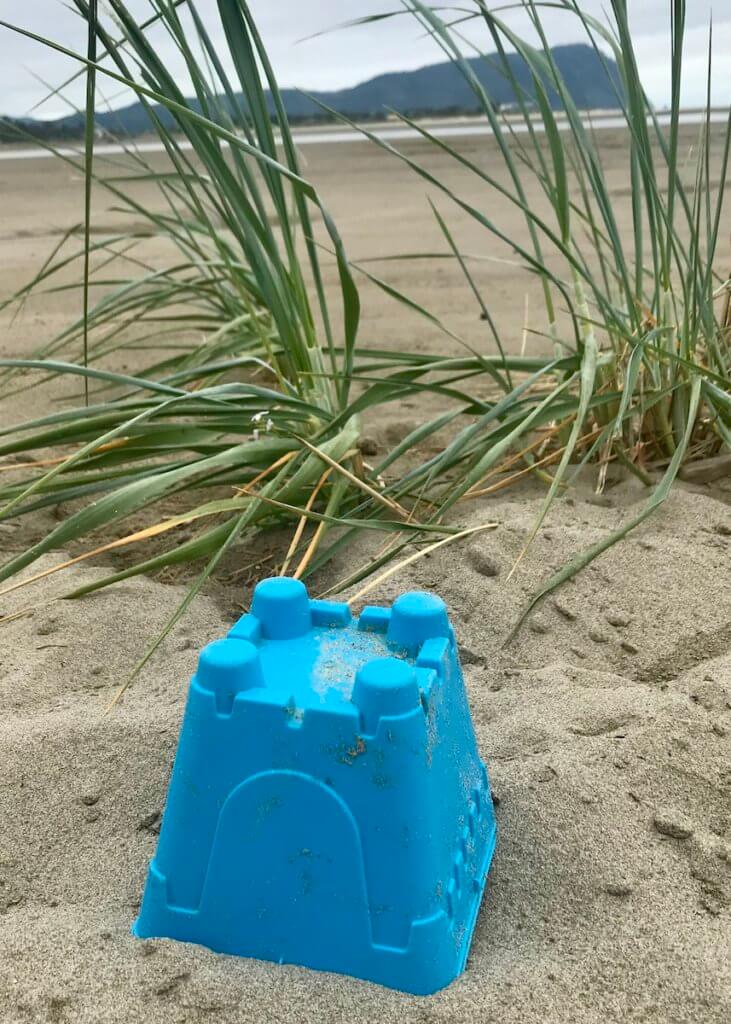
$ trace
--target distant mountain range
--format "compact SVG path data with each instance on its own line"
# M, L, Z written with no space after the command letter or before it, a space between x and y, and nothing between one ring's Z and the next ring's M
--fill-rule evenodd
M384 74L352 87L330 92L314 92L312 96L339 112L357 119L373 119L383 117L389 107L411 116L435 114L442 115L475 113L478 109L478 102L460 71L449 61L410 71ZM616 64L609 58L602 59L589 45L567 45L553 48L553 56L575 103L582 109L617 108L620 78ZM5 128L0 121L0 140L11 139L13 123L37 137L51 139L77 138L83 134L83 115L75 114L58 120L5 119ZM136 102L117 110L97 112L97 122L101 128L120 136L136 136L153 130L148 114L142 103ZM492 101L498 107L509 106L517 101L512 85L489 58L475 57L467 61ZM320 121L328 118L314 100L295 89L283 89L282 96L287 113L293 122ZM508 56L515 79L529 96L533 93L528 65L516 53ZM164 124L172 126L175 119L166 109L157 107L156 112ZM562 105L554 92L550 98L557 109ZM199 109L196 101L191 100L191 107Z

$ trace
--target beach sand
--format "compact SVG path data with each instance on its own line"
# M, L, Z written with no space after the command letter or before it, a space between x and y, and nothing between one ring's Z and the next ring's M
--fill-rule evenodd
M110 562L86 563L0 598L2 616L31 605L34 610L0 626L0 1022L73 1024L117 1022L314 1024L472 1022L559 1024L640 1021L650 1024L725 1024L731 1017L731 480L677 487L659 514L538 608L511 645L502 644L526 598L552 569L617 525L647 497L639 482L617 479L597 498L588 476L558 501L531 550L511 579L506 579L535 519L543 493L537 485L504 492L460 510L460 524L498 523L496 529L422 559L368 594L368 603L387 603L406 588L436 589L446 601L457 632L477 737L498 803L498 846L466 971L450 988L430 998L416 998L344 977L213 954L202 948L129 936L158 829L188 684L200 646L225 632L251 592L228 580L215 580L145 668L119 707L104 713L115 690L184 593L184 579L137 579L73 603L52 600L72 585L108 573ZM427 214L422 184L366 146L309 147L307 165L336 216L353 259L444 246ZM61 230L80 218L80 178L48 161L0 163L5 218L0 233L0 294L6 294L35 271ZM389 279L433 308L469 341L486 347L485 329L453 264L390 264ZM364 289L363 343L446 351L444 338L369 287ZM64 294L34 300L20 321L0 327L3 353L26 354L69 320L79 296ZM512 348L521 344L526 284L510 264L492 263L480 271ZM422 410L404 402L367 427L383 451L418 421ZM0 526L3 551L8 556L55 522L50 512ZM51 395L36 390L6 400L2 422L30 415L70 392L65 384ZM363 556L360 546L311 585L313 593L339 578ZM492 252L483 235L457 216L465 249ZM99 222L112 231L120 219L99 200ZM56 551L31 570L52 567L66 556ZM455 181L479 199L476 184L455 172Z

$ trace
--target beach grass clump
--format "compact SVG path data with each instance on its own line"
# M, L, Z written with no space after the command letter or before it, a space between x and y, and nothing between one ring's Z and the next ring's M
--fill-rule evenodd
M463 76L494 137L501 159L495 171L470 160L460 149L419 122L392 110L394 116L462 168L467 168L485 187L486 202L478 207L453 189L448 173L437 176L424 161L360 126L359 130L410 167L433 189L483 228L489 238L516 254L525 272L541 280L544 320L535 330L560 356L575 359L544 398L551 417L545 436L534 444L547 462L558 462L528 543L533 539L559 490L578 465L597 464L597 489L602 489L610 463L619 463L651 489L642 511L560 571L534 596L537 600L639 524L663 501L684 462L715 457L731 448L731 341L728 268L718 266L731 138L731 109L712 110L712 37L709 30L706 107L690 152L681 148L683 52L686 35L686 0L671 0L670 106L659 116L643 88L625 0L612 0L608 23L588 16L577 0L546 4L525 0L504 10L482 0L475 0L450 18L420 0L405 0L398 12L416 18ZM620 230L618 199L605 174L600 135L589 113L578 109L558 67L545 30L544 9L572 16L605 66L629 148L627 170L632 206L632 232ZM464 36L468 25L481 27L494 52L487 58L512 86L517 101L509 116L496 110L467 57L477 52ZM483 316L495 332L487 298L480 293L467 256L460 253L443 212L432 210ZM487 447L450 493L449 502L484 492L478 479L494 465L494 447ZM520 211L526 228L521 238L506 235L490 214L491 197ZM506 13L518 7L527 16L535 41L531 44L514 31ZM534 410L527 410L510 441L513 446L535 431ZM546 200L540 211L528 200L530 181ZM519 82L512 56L520 57L530 85ZM435 478L443 468L436 458Z
M731 135L728 120L712 170L710 101L689 166L680 153L682 49L686 5L673 0L672 102L667 118L657 116L643 89L623 0L613 0L610 26L586 16L574 0L551 3L576 19L599 54L612 55L618 67L617 106L627 131L633 218L629 237L621 231L591 119L577 108L553 58L538 2L522 0L536 40L529 46L489 4L474 0L452 21L418 0L406 0L400 12L418 20L469 83L510 184L410 117L398 115L421 138L481 179L487 201L478 209L416 156L359 127L428 184L438 225L492 336L487 350L433 356L358 348L359 292L337 228L302 169L276 80L245 0L217 0L228 52L218 53L194 3L153 2L154 15L141 24L121 0L109 0L114 23L106 28L86 0L74 4L91 26L89 53L73 55L84 70L135 90L172 165L163 175L130 143L125 143L124 170L92 161L95 134L88 128L85 155L66 158L87 175L87 217L83 243L70 253L71 235L13 302L23 303L30 293L69 286L61 276L82 259L85 315L29 359L2 360L5 388L34 387L49 377L77 376L87 388L87 402L0 429L0 469L12 469L11 482L0 487L0 519L71 501L74 510L50 534L0 567L3 582L50 551L95 535L95 544L80 557L165 536L173 541L146 559L67 595L72 597L130 575L192 560L204 563L173 623L233 545L266 526L289 524L294 536L279 570L307 576L368 528L388 534L380 552L342 582L348 586L385 568L415 541L429 545L460 536L459 511L465 503L534 474L546 480L546 494L527 547L560 492L584 465L595 465L599 489L611 464L618 463L645 482L649 494L642 510L549 579L534 602L622 537L661 504L685 461L716 456L731 445L730 338L722 309L729 278L716 264ZM454 204L512 252L525 272L541 280L546 356L507 355L468 256L459 247L438 196ZM403 396L439 399L439 408L378 463L370 467L359 450L360 418ZM464 21L481 23L495 53L489 58L513 84L518 108L508 118L493 107L465 55ZM88 195L92 186L108 190L138 224L131 232L91 241ZM149 41L151 30L168 32L186 67L196 97L190 102ZM507 236L490 215L494 195L518 207L525 225L519 236ZM149 236L165 242L176 258L161 271L136 252ZM430 323L444 326L438 316L371 275L372 280ZM157 184L162 204L156 211L134 199L138 181ZM527 178L537 179L549 213L535 211L527 199ZM106 367L124 347L137 366L127 375ZM517 51L529 71L529 89L516 80L508 52ZM338 288L326 292L322 259L334 261ZM149 521L129 534L118 533L125 519L143 512ZM159 502L174 498L181 511L160 518ZM87 123L93 125L93 88L87 102ZM447 436L427 458L422 449ZM177 528L194 534L175 544Z

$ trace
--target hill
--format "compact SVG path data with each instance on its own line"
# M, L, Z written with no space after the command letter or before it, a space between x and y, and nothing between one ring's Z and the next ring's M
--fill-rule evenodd
M328 119L316 100L357 120L383 117L389 107L409 115L472 113L478 111L478 102L460 71L449 61L411 71L383 74L352 87L334 91L312 93L312 98L295 89L284 89L282 95L288 115L294 122ZM611 59L602 60L589 45L567 45L553 48L553 56L575 103L582 109L616 108L618 104L619 77L616 65ZM150 118L143 104L136 102L114 111L100 111L97 115L98 126L116 135L135 136L151 130ZM489 57L475 57L467 61L495 106L511 105L517 97L511 84ZM83 116L75 114L56 121L36 121L28 119L6 120L7 125L15 124L34 135L45 138L77 138L83 133ZM530 75L526 64L516 53L508 57L516 81L530 96L532 92ZM173 117L164 108L154 108L164 124L173 125ZM8 137L9 128L3 129L0 123L0 139ZM552 94L554 107L561 107L558 95Z

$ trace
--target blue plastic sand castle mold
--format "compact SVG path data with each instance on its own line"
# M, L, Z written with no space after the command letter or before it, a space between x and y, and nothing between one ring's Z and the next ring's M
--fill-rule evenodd
M250 614L243 615L227 636L203 649L190 689L156 855L151 864L139 918L132 929L138 937L166 937L203 944L213 950L344 973L417 994L429 994L448 984L463 970L495 842L496 828L486 770L478 755L454 637L443 601L427 593L404 594L389 608L367 607L354 622L346 605L309 599L301 581L274 577L257 585Z

